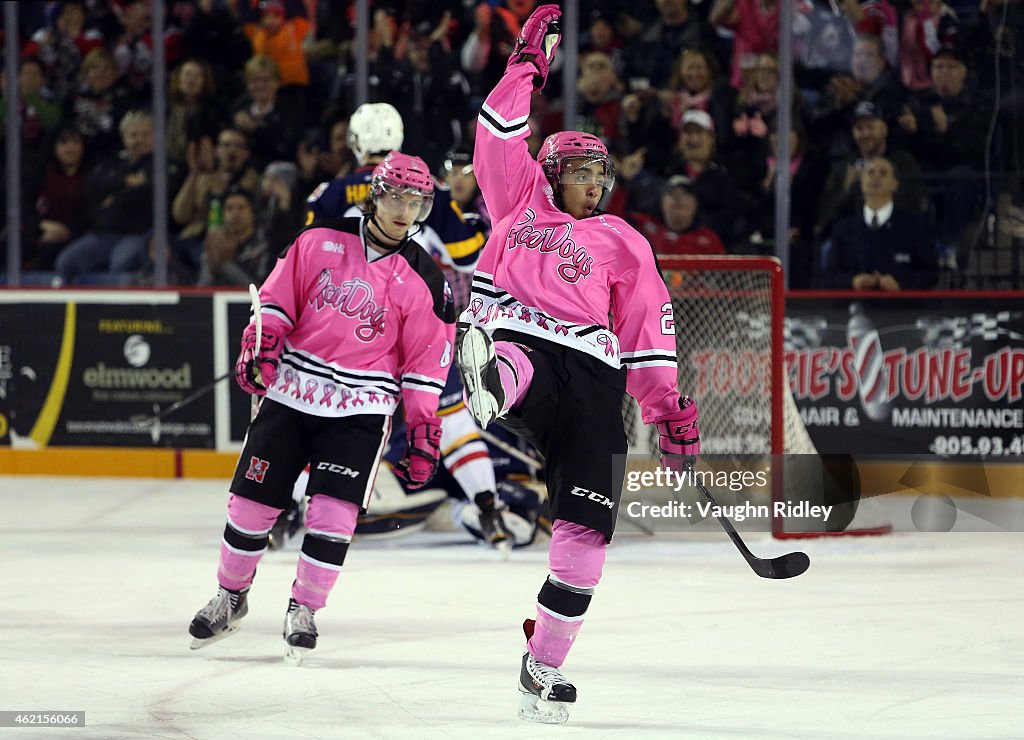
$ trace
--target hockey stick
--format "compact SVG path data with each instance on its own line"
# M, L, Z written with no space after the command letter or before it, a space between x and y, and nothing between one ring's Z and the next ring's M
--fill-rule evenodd
M478 427L481 436L487 443L508 454L513 458L521 462L533 471L537 471L543 467L542 463L524 453L520 450L510 445L493 434L483 429Z
M252 307L255 317L255 345L257 356L260 350L262 338L262 327L261 302L258 290L255 284L249 283L249 291ZM261 397L257 394L251 395L251 405L250 420L255 419L259 409ZM258 363L255 364L253 373L257 382L262 386L262 379Z
M151 417L142 420L137 423L143 426L150 426L174 412L187 405L193 402L213 389L218 383L232 376L235 371L231 370L198 389L188 396L176 402L167 408Z
M752 554L730 521L722 515L715 515L719 522L755 574L763 578L774 579L783 579L792 578L800 575L808 569L810 565L809 557L802 551L798 551L789 553L769 559L760 558ZM698 476L693 476L694 483L703 496L717 509L719 505Z

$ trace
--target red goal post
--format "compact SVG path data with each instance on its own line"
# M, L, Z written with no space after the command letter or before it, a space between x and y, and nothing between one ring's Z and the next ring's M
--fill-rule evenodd
M739 256L662 257L658 259L671 299L671 310L676 328L680 391L696 397L699 406L702 453L716 456L773 455L771 501L783 501L782 456L810 455L819 455L802 422L789 388L785 363L785 289L781 263L773 257ZM849 525L840 533L801 529L801 522L771 516L771 530L776 537L798 537L831 534L880 534L891 530L887 513L862 511L879 507L877 501L871 506L856 505ZM631 451L639 453L657 452L657 435L653 427L643 427L635 402L627 398L624 413ZM798 474L787 464L790 491L799 491Z

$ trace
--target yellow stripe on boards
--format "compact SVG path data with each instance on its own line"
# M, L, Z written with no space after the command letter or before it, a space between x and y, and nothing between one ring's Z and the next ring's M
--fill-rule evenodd
M29 436L39 447L45 447L49 443L61 413L68 386L73 359L76 330L76 304L69 302L66 306L64 328L59 354L53 378L44 403Z

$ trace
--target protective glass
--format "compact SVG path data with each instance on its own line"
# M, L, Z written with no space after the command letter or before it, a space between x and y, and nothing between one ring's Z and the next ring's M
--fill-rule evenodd
M374 201L377 208L397 218L407 218L411 216L413 221L420 222L424 221L431 211L434 199L433 194L425 194L421 191L413 188L403 188L395 187L386 183L380 183L375 192Z

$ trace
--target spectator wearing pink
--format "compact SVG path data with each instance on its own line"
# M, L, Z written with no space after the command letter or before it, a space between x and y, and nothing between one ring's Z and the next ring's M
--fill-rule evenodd
M710 114L718 130L727 125L735 93L723 83L719 84L717 62L711 53L702 49L686 49L679 55L667 89L658 92L663 108L669 117L670 124L674 132L679 133L683 112L692 109L700 109Z
M622 100L623 128L631 150L643 147L650 153L653 160L666 158L677 141L685 111L693 109L705 111L712 117L716 131L728 133L730 126L735 91L726 83L717 81L717 62L709 52L699 49L686 49L678 57L667 89L657 90L650 88L633 91Z
M856 0L843 0L843 4L849 19L858 35L871 35L880 37L885 61L893 68L898 67L898 15L896 9L886 0L867 0L863 3Z
M730 84L737 89L741 87L743 69L749 67L758 55L778 53L779 26L778 5L776 0L716 0L709 17L713 24L734 31ZM810 12L810 5L803 0L799 0L797 4L800 12Z
M931 88L932 82L930 71L931 60L942 46L951 47L957 44L959 32L959 20L954 10L940 0L913 0L913 6L903 14L903 26L899 49L899 66L901 82L908 89L915 92Z

